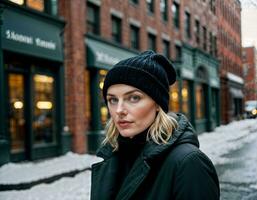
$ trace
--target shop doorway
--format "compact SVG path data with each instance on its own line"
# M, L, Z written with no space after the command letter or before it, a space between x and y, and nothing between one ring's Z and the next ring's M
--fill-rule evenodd
M35 69L33 73L29 70L8 70L7 73L7 129L9 134L11 161L32 160L38 158L48 157L50 155L56 155L58 145L57 138L57 130L56 126L57 122L56 115L56 99L55 90L56 86L54 74L39 72Z

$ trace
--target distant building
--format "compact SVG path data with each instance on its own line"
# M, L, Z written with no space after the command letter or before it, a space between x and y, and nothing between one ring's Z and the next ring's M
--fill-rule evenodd
M221 83L221 123L226 124L235 119L241 118L243 111L243 91L244 85L242 61L241 52L242 51L241 44L241 4L239 0L217 0L218 33L218 55L220 62L220 68L219 68Z
M244 89L244 93L245 97L244 99L245 101L252 100L257 100L257 52L255 47L253 46L251 47L244 47L243 50L243 69L245 85Z

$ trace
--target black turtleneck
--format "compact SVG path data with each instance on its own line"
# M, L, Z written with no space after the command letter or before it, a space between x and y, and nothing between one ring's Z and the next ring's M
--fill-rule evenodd
M119 146L117 154L119 161L119 177L117 177L117 187L118 191L130 171L136 159L137 159L146 143L147 131L149 130L147 129L141 133L138 134L132 138L124 137L120 135L119 134L118 141Z

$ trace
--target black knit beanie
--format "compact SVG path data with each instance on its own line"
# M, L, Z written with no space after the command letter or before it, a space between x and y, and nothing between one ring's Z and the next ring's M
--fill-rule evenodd
M126 59L119 62L108 72L104 81L103 94L106 103L107 90L111 86L115 84L124 84L132 86L137 88L144 92L149 96L167 113L169 109L169 86L173 84L176 80L176 72L173 66L169 60L165 57L152 51L146 51L136 56Z

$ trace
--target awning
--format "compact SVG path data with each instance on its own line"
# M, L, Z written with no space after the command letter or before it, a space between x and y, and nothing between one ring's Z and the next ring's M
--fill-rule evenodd
M229 90L231 94L233 97L234 98L243 98L244 94L243 96L243 93L241 89L234 88L230 88Z
M115 64L121 60L124 59L131 57L138 55L137 54L133 52L113 45L106 42L96 40L92 38L87 37L85 40L86 45L87 49L87 63L88 67L94 67L108 70Z

